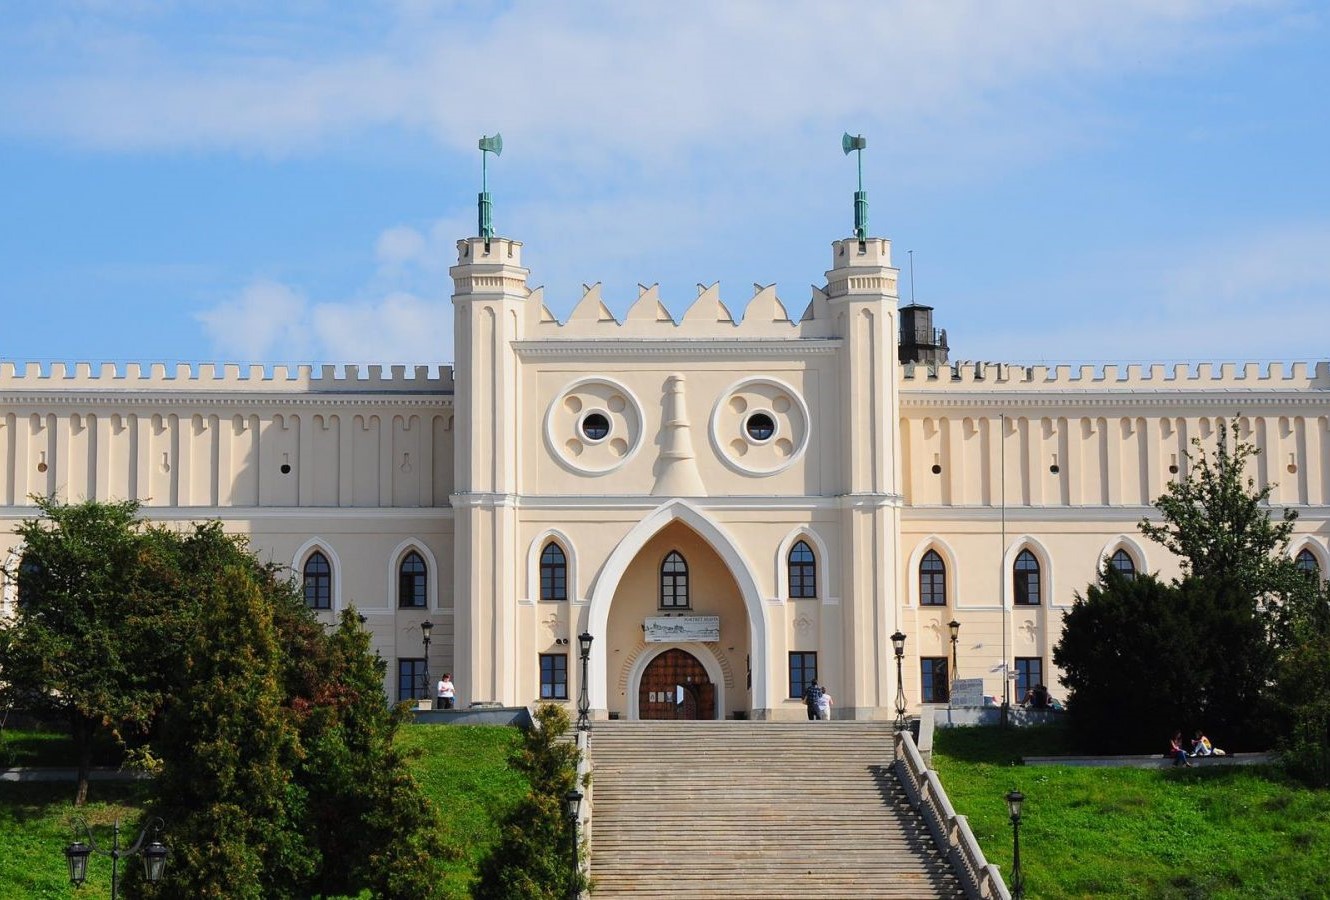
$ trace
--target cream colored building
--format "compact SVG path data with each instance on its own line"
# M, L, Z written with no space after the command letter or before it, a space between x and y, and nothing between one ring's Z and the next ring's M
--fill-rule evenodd
M422 621L434 622L429 673L453 672L460 703L578 698L577 634L593 635L587 687L593 715L803 718L802 684L814 674L834 698L837 717L893 718L898 672L890 635L906 634L903 691L909 708L944 697L950 676L984 679L985 694L1014 697L1038 680L1060 693L1051 657L1066 610L1104 562L1175 575L1176 562L1135 528L1170 479L1184 474L1190 439L1210 437L1217 421L1239 417L1243 434L1257 445L1256 483L1278 482L1274 500L1301 511L1294 554L1325 571L1330 460L1330 366L1051 368L983 364L901 365L897 275L885 239L836 241L824 285L806 305L787 306L772 287L760 288L741 310L705 287L680 318L648 287L619 321L592 286L564 323L552 316L522 265L520 242L501 238L460 240L453 275L457 357L453 370L165 367L0 365L0 554L19 559L13 525L34 512L28 495L139 500L150 518L176 524L216 517L305 582L308 600L329 620L350 603L362 613L389 668L385 689L394 700L422 689ZM953 670L949 621L960 622Z

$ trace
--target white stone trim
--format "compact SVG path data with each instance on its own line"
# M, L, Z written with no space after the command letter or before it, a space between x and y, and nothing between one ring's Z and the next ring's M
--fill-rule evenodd
M1069 608L1071 604L1055 604L1052 599L1055 595L1054 588L1052 557L1045 546L1034 535L1024 534L1012 538L1004 552L1002 574L1002 593L1004 605L1014 611L1018 609L1031 610L1054 607ZM1040 603L1037 607L1014 603L1014 597L1009 597L1009 589L1013 582L1015 561L1022 549L1029 549L1040 565Z
M1123 549L1131 556L1136 567L1137 574L1148 574L1150 570L1144 547L1131 536L1126 534L1120 534L1104 545L1099 554L1095 568L1095 578L1097 579L1104 566L1118 549Z
M710 543L734 576L748 614L749 648L753 672L752 709L759 710L769 709L769 634L772 626L757 583L735 541L726 531L703 512L685 500L674 499L659 506L633 526L610 553L591 587L586 621L589 632L595 637L589 662L589 699L594 710L608 709L607 660L605 636L608 630L608 618L614 594L628 567L651 538L673 521L682 521Z
M946 581L946 607L929 606L927 610L949 609L954 611L961 609L1000 609L1000 601L989 604L960 604L961 568L954 552L944 537L934 533L922 538L916 545L908 561L907 578L906 607L925 611L920 602L919 579L919 568L923 557L930 550L936 551L943 561Z
M829 553L825 543L817 532L807 526L797 526L788 533L776 550L775 567L776 594L773 600L780 604L792 599L806 600L815 599L827 603L837 602L830 591L829 574L831 567L829 563ZM788 556L794 544L801 538L810 544L815 556L817 594L815 598L790 598L788 579Z
M1330 572L1330 557L1325 548L1310 535L1305 535L1300 538L1295 536L1289 547L1289 559L1295 561L1302 550L1306 549L1314 556L1320 569L1321 579L1325 580Z
M528 548L528 555L526 594L525 602L530 604L551 603L555 601L542 601L540 595L540 557L545 546L551 541L557 543L565 554L567 598L569 602L576 602L578 596L577 587L577 560L576 551L570 538L561 530L551 528L543 531L534 538Z
M608 474L622 467L634 457L642 445L646 428L646 421L641 401L624 383L611 378L597 375L578 379L568 384L554 396L546 408L542 431L547 450L553 459L568 470L579 474L595 476ZM566 455L560 438L554 434L556 416L566 398L583 388L596 385L608 387L624 396L631 409L631 415L624 416L631 432L633 423L631 418L636 417L636 433L629 433L630 446L622 457L608 465L584 465ZM598 405L581 411L574 417L579 424L591 412L600 412L610 422L610 430L601 441L590 442L580 431L575 435L595 448L613 437L615 413Z
M648 664L668 650L677 649L687 652L696 658L702 664L715 688L715 720L723 720L725 715L725 681L724 672L713 651L704 644L696 643L663 643L649 645L649 649L641 654L633 661L628 677L628 700L627 711L629 720L637 721L640 715L639 704L640 682Z
M432 552L424 542L416 538L408 538L397 545L390 554L388 563L386 605L373 611L378 612L429 612L439 610L437 588L438 564ZM421 554L427 564L427 601L424 608L400 608L397 590L398 567L408 550L415 550Z
M332 583L331 612L336 616L343 610L342 594L343 582L340 558L326 539L316 536L306 541L293 555L291 567L303 590L303 567L308 557L316 550L322 553L329 561L332 571ZM316 613L325 611L315 609Z
M0 572L0 620L12 619L17 613L17 576L25 545L21 543L11 549ZM12 578L9 573L14 573Z
M800 392L783 380L769 376L747 376L732 383L722 390L713 404L709 417L707 432L713 450L721 461L734 472L747 476L767 476L786 471L803 457L809 444L813 423L807 403ZM787 394L794 402L802 419L802 432L793 451L785 461L773 466L750 466L733 457L719 432L723 408L733 395L749 387L763 385L773 387ZM772 437L759 446L764 446L775 438L780 432L779 414L765 407L761 411L768 412L776 427Z

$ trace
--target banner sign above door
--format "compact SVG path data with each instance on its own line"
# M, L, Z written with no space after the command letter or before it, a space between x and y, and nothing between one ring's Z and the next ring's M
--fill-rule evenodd
M695 642L706 643L719 641L720 633L720 622L718 616L683 616L679 617L649 617L644 620L645 642Z

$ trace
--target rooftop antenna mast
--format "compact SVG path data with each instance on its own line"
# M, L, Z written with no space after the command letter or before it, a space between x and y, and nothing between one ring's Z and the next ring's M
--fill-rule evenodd
M479 234L485 241L487 247L494 234L491 211L492 203L487 188L487 153L493 153L496 157L501 155L503 147L503 142L501 134L497 133L493 136L482 136L478 143L478 147L482 153L482 190L478 198L478 216Z
M907 251L909 259L910 289L910 304L915 305L915 293L914 274L913 255L914 251L911 249Z
M865 243L868 232L868 203L866 193L863 189L862 164L862 152L867 146L865 138L861 135L853 136L846 132L842 139L842 148L845 155L849 155L852 151L857 152L858 176L858 189L855 193L854 209L855 217L855 235L860 243Z

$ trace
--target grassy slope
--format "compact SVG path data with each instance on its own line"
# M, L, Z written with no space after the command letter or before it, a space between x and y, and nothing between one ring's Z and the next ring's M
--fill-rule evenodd
M497 837L499 820L526 792L524 780L507 769L506 759L520 736L516 729L495 727L413 726L401 730L402 746L420 749L421 754L411 765L424 790L443 813L446 843L457 851L446 860L445 896L465 900L480 856ZM0 900L28 900L32 898L67 898L72 896L62 849L73 839L74 784L0 784ZM91 803L79 812L93 828L97 841L110 841L110 825L117 817L123 821L122 844L137 838L137 823L148 788L144 785L95 783L90 788ZM92 857L89 878L77 895L84 900L109 897L110 863L106 857ZM66 750L43 738L39 743L48 759L61 759Z
M442 814L445 844L457 854L450 854L445 884L446 895L464 900L470 896L469 887L481 857L498 836L499 822L527 791L525 778L507 769L507 757L519 741L520 731L505 727L417 725L402 730L402 746L419 748L423 754L411 764L416 777Z
M1019 756L1064 753L1056 733L1038 729L1009 731L976 728L939 730L933 759L957 813L965 814L988 859L1010 874L1013 835L1002 795L1016 787L1026 795L1021 832L1022 863L1029 898L1151 898L1330 897L1330 792L1304 790L1285 781L1276 769L1232 767L1152 770L1014 766Z

